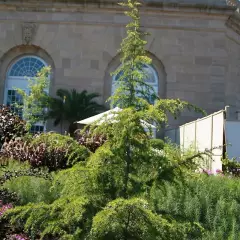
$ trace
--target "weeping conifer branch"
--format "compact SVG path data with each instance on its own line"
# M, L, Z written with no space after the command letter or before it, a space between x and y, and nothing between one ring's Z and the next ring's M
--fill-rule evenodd
M120 76L115 84L117 85L117 89L114 94L109 100L114 106L118 106L122 108L133 107L137 108L142 109L143 106L146 106L150 96L154 100L158 98L156 93L154 91L153 87L146 83L145 80L147 78L147 74L144 68L145 65L149 65L152 61L147 55L145 48L147 41L143 38L149 34L142 31L140 25L139 7L142 5L138 1L134 0L130 0L126 3L120 3L120 5L129 9L129 10L124 13L133 20L126 26L127 30L127 36L123 40L121 44L120 52L122 56L121 61L122 65L111 75L120 75Z

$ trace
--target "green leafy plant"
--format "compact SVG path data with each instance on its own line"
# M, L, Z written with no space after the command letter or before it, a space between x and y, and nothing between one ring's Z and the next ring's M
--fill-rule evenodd
M58 89L56 93L57 98L51 98L50 101L49 111L48 116L50 119L54 119L54 125L56 126L64 122L68 122L69 126L69 131L72 135L75 129L74 122L93 116L102 111L105 108L94 100L101 95L94 93L89 93L86 91L78 92L74 89L70 91L63 89Z
M23 115L23 119L27 122L27 127L29 131L31 127L31 126L38 122L44 122L46 117L46 110L48 106L49 100L48 92L49 90L49 82L50 84L48 77L50 76L51 72L51 67L45 67L39 72L38 72L36 77L30 78L28 80L28 85L29 93L22 89L16 89L18 94L20 95L22 99L22 103L17 103L15 104L17 108L22 110Z

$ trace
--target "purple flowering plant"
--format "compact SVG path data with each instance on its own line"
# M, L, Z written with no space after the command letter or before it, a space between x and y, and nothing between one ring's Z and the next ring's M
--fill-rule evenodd
M11 240L29 240L29 238L24 234L12 234L14 235L10 235L8 239Z
M204 169L203 172L204 173L210 176L215 174L210 170L208 169Z
M12 204L8 203L9 204L2 204L2 200L0 200L0 217L9 209L11 209L13 207Z

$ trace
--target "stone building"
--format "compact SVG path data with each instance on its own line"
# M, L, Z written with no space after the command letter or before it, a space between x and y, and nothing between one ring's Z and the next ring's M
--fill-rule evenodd
M122 7L118 6L116 0L92 0L0 0L0 103L9 103L15 99L14 87L28 88L25 76L31 76L40 68L45 65L51 65L53 70L51 81L50 94L54 95L58 88L75 89L101 93L100 102L104 102L113 93L112 85L114 78L109 74L118 67L120 63L117 51L125 34L125 26L129 19L124 15ZM142 7L141 20L143 28L151 34L148 38L147 50L153 61L152 66L146 66L149 72L149 81L154 87L162 98L179 98L193 103L211 113L223 108L227 105L231 106L231 118L236 118L236 111L240 109L240 16L237 1L233 0L145 0ZM195 113L186 113L176 122L171 120L170 125L182 123L196 118Z

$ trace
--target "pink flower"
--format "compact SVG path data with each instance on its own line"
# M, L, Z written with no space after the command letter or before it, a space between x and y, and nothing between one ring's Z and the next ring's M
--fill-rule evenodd
M28 240L28 237L24 236L26 235L20 234L16 234L15 236L16 240Z
M0 209L0 216L2 216L7 210L12 208L13 207L12 204L5 204L7 205L2 205L2 207Z
M210 170L203 170L203 173L205 173L209 175L213 175L213 172Z
M11 235L11 239L18 240L29 240L29 238L24 234L13 234L15 235Z

